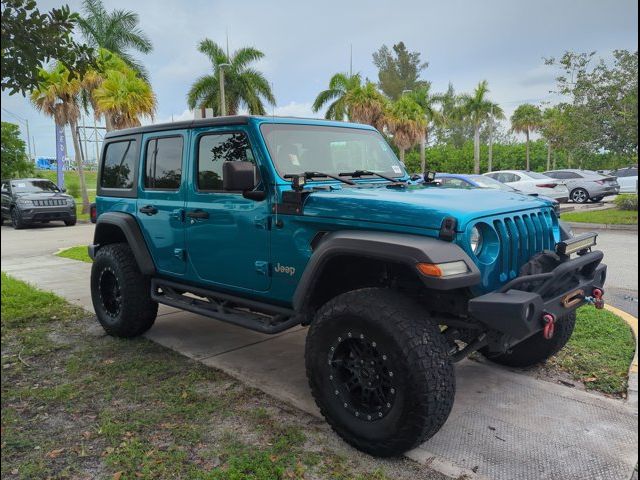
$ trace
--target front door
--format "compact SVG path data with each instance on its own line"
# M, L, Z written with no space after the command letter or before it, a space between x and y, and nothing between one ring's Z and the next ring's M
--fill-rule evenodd
M268 201L254 201L243 198L242 193L223 191L223 163L230 161L249 161L257 163L247 130L237 127L227 128L197 132L193 140L193 164L187 201L186 216L187 247L190 267L199 281L213 285L260 292L268 290L270 283L269 254L269 214Z
M179 275L186 271L185 235L184 229L185 185L183 170L184 159L187 155L188 131L177 131L167 135L152 134L143 136L142 158L137 206L137 216L144 236L159 273Z

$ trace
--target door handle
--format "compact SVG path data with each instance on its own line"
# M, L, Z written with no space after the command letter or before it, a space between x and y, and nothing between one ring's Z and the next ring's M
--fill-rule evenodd
M208 219L209 217L209 213L205 211L201 210L195 210L186 213L186 216L193 219Z
M150 216L158 213L158 209L152 205L147 205L145 206L140 208L138 212L143 213Z

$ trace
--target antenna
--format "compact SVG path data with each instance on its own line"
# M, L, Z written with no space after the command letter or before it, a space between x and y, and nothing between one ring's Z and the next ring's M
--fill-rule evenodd
M351 77L353 74L353 46L354 45L350 44L350 59L349 76Z

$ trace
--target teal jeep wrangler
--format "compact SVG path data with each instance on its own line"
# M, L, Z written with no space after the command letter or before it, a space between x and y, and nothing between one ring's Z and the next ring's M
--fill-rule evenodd
M453 364L475 351L500 364L523 367L543 361L561 350L573 332L576 308L588 302L601 307L606 271L602 252L593 250L595 233L574 237L564 229L552 204L528 195L482 189L449 189L410 184L407 173L382 136L370 126L317 120L236 116L141 127L109 133L105 139L99 172L95 237L89 251L92 258L91 291L97 318L109 335L135 337L151 328L161 303L264 333L275 334L298 325L308 326L305 361L311 391L323 415L339 435L355 447L377 456L398 455L434 435L447 419L453 405L456 385Z

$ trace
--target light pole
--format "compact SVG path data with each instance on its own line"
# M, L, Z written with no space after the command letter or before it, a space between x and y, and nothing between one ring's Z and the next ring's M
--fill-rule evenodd
M489 137L488 160L488 172L492 172L493 165L492 164L493 149L493 145L494 111L494 107L495 106L491 105L490 113L489 126Z
M220 90L220 116L226 116L226 107L225 90L224 69L232 65L228 63L222 63L218 65L219 72Z

